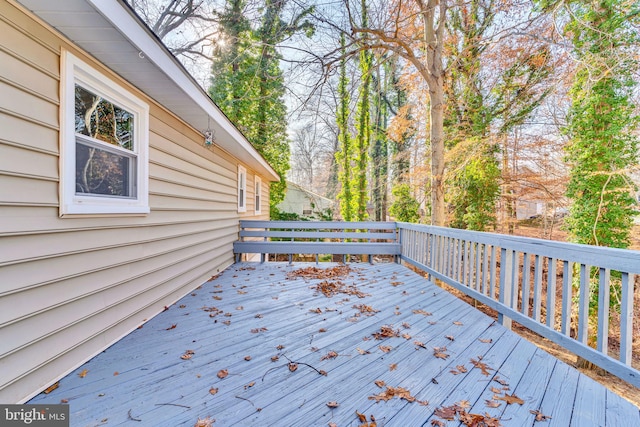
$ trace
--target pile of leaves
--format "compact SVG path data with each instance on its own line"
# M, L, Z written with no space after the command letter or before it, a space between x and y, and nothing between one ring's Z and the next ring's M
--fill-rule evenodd
M353 270L349 265L340 265L334 267L328 268L308 267L300 269L287 273L287 278L290 279L300 278L311 279L325 279L340 278L348 276Z
M478 414L468 413L467 410L471 405L468 401L461 401L450 406L438 408L434 412L434 416L449 421L454 421L457 415L459 421L464 425L468 427L501 427L500 419L492 417L487 413L483 414ZM434 427L442 427L446 425L444 421L438 420L432 420L430 424Z
M386 386L386 390L376 395L370 396L368 398L369 400L373 400L377 403L381 401L388 401L397 396L399 399L403 399L409 402L417 402L423 405L427 406L429 402L417 400L414 396L412 396L409 390L402 387L396 387ZM384 384L384 382L376 382L377 385Z
M325 280L315 285L310 287L311 288L324 294L328 299L335 295L339 293L356 296L359 298L363 298L369 295L361 291L354 285L347 285L341 281L338 280L334 281Z

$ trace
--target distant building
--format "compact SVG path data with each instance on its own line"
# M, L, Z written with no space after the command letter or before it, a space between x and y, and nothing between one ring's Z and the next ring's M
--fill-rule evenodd
M335 202L332 200L317 194L298 185L287 180L287 191L284 199L277 207L280 211L293 214L310 219L322 219L323 215L330 213L333 209Z

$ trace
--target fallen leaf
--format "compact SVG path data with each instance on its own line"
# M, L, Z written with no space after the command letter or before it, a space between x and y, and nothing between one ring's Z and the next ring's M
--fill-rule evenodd
M329 408L337 408L339 405L339 403L335 401L331 401L326 404Z
M457 365L456 367L459 372L462 373L466 373L467 371L466 367L463 365Z
M454 321L453 324L457 326L463 326L463 323L458 321Z
M218 391L220 389L216 388L212 388L214 387L210 388L209 392L211 395L215 395Z
M313 309L309 310L310 312L320 314L322 313L322 310L319 308L315 308L317 309Z
M320 333L324 333L328 331L324 328L321 328L317 331Z
M44 391L45 394L48 394L59 387L60 383L59 381L57 382L56 382L46 389Z
M338 427L336 423L330 422L328 425L328 427Z
M480 342L485 343L492 343L493 340L491 339L479 339Z
M456 405L463 409L467 409L471 407L471 405L469 401L467 400L461 400L461 401L456 403Z
M420 314L426 316L430 316L433 314L430 312L428 312L424 310L420 309L416 310L412 310L412 312L415 314Z
M246 361L249 361L253 358L249 355L248 355L244 357L245 362Z
M243 310L243 306L240 306L236 307L236 310L240 311Z
M279 360L279 355L275 355L271 357L271 361L274 362L275 362Z
M501 406L501 403L497 402L498 401L486 399L485 401L485 405L488 407L493 408L497 408Z
M186 351L183 355L179 356L184 360L188 360L192 358L192 356L196 353L192 350L186 350Z
M298 366L298 364L296 363L290 362L288 365L290 372L295 372L297 370Z
M283 350L285 347L284 346L280 344L281 345L279 345L275 348L278 350Z
M366 415L359 413L356 409L356 414L360 422L366 422L367 420Z
M244 386L244 388L245 390L254 386L255 384L255 382L253 381L248 384Z
M381 327L380 332L376 332L372 334L375 339L377 340L381 340L387 338L396 337L400 336L399 330L394 330L392 326L388 325L384 325L382 326Z
M395 363L391 364L389 366L390 371L393 371L397 369L397 364Z
M446 427L446 425L443 421L439 420L437 420L433 419L432 421L431 419L431 426L434 427Z
M217 301L222 300L222 297L215 295L217 296L213 296L213 299L217 300L219 300Z
M177 324L173 324L169 327L165 329L167 330L171 330L176 328L177 326Z
M542 414L539 410L529 410L530 413L535 415L535 421L546 421L552 418L551 416L546 415Z
M81 378L85 378L88 372L88 370L86 369L84 369L77 375Z
M113 376L118 376L119 374L118 370L117 372L116 370L113 374Z
M406 340L410 340L412 338L411 335L410 335L406 333L402 334L402 337L406 339Z
M228 326L230 325L231 321L229 320L225 321L222 322L222 323Z
M445 338L449 339L451 341L455 341L455 338L454 337L450 335L446 335Z
M450 407L445 407L437 408L434 412L434 416L447 420L453 420L455 419L456 411L457 413L455 406L448 406Z
M503 396L494 396L494 399L498 400L502 400L506 402L508 403L506 404L512 404L516 403L522 405L524 404L524 401L513 393L513 394L510 395L505 393L505 395Z
M492 368L488 367L489 366L479 360L471 359L471 363L477 368L480 369L482 374L486 376L490 376L489 370L493 370Z
M211 418L207 416L206 418L202 419L198 418L198 419L195 424L194 427L212 427L213 423L215 423L215 419L211 419Z
M370 354L370 351L361 349L360 348L356 348L356 349L361 355Z
M377 380L373 382L375 383L373 384L375 384L379 387L381 388L385 386L385 381L381 380Z
M223 379L228 376L228 370L224 369L222 369L217 373L217 377L221 379Z
M419 347L421 347L425 349L427 348L423 342L418 341L414 341L414 344Z
M391 387L387 386L386 390L376 395L370 396L367 398L370 400L375 400L376 402L383 401L387 401L395 397L406 400L409 402L415 402L417 399L410 394L409 390L401 387Z
M381 351L383 351L385 353L389 353L393 348L394 347L388 346L384 346L380 345L379 347Z
M440 358L444 360L448 358L450 356L444 352L448 351L447 350L446 346L442 346L444 347L434 347L434 351L433 354L436 358Z
M409 323L405 322L403 322L402 325L405 329L410 329L411 327L411 325Z
M257 328L251 329L251 331L249 332L256 334L254 333L259 333L264 332L268 330L266 327L260 327L262 328Z
M320 360L332 359L338 357L338 353L334 352L336 351L331 351L326 354L327 355L322 356Z

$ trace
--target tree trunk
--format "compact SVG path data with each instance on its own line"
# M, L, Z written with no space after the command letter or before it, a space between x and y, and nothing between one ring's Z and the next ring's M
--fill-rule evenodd
M444 226L446 222L445 204L444 195L444 172L445 168L444 153L444 94L442 76L439 76L435 85L430 86L430 132L431 154L431 221L432 225L440 226Z

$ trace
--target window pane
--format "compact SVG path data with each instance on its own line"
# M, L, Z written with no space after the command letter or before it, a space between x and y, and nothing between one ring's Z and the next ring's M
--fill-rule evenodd
M135 181L135 168L133 164L134 159L129 157L117 154L81 143L77 141L76 146L76 194L93 194L124 197L136 197L134 185Z
M92 93L76 84L75 89L75 132L133 151L134 145L133 136L134 122L134 118L133 114L119 107L99 96Z

